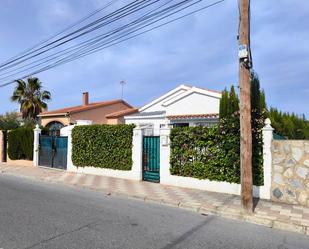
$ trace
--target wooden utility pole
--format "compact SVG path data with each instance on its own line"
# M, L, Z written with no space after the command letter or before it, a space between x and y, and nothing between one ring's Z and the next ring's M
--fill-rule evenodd
M251 120L250 77L250 69L251 61L250 52L250 0L240 0L240 18L239 41L239 52L243 51L242 52L239 57L239 74L240 96L240 129L241 139L240 143L241 159L241 200L244 211L248 213L253 213L252 176L252 141Z

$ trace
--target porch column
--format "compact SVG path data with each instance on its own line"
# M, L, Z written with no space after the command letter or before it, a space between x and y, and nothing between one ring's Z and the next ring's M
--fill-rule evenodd
M39 164L39 137L41 133L41 129L40 129L38 124L37 124L34 130L34 139L33 156L33 166L38 166Z
M142 180L142 162L143 142L143 131L142 129L138 124L135 129L134 127L133 133L133 137L132 142L133 145L132 150L132 172L136 180Z
M164 183L169 177L170 175L170 133L171 129L169 128L161 128L160 131L160 182Z
M272 178L271 180L272 174L272 154L271 150L273 137L273 130L274 130L271 125L271 121L268 117L265 121L265 125L262 131L263 137L263 156L264 176L264 186L268 192L264 193L268 196L265 197L270 200L271 194L271 184Z

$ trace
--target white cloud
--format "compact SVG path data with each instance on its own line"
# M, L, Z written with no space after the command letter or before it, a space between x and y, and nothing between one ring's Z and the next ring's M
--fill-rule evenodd
M55 108L80 103L80 93L85 90L90 90L92 100L98 100L119 97L120 93L119 81L125 79L128 83L125 88L125 95L130 102L135 105L141 105L181 83L185 82L219 90L238 81L237 40L238 16L237 1L225 1L224 3L195 15L131 40L39 75L48 89L52 91L54 98L50 108ZM304 1L296 1L284 0L278 1L260 0L252 2L252 38L254 66L260 77L262 86L265 90L269 103L282 109L298 112L305 112L309 116L308 109L304 104L307 100L308 93L307 80L307 69L309 65L309 51L307 47L307 41L309 37L306 18L309 14L309 3ZM93 0L78 1L74 0L51 0L47 1L33 0L33 7L30 3L22 13L35 8L40 25L30 27L27 23L24 28L32 34L33 40L26 40L30 43L37 43L36 39L44 33L50 35L64 28L97 8L101 7L109 1ZM7 45L7 50L15 53L21 46ZM128 0L118 0L113 8L124 4ZM0 100L9 94L9 89L4 92L0 92ZM1 111L9 108L10 104L1 104Z

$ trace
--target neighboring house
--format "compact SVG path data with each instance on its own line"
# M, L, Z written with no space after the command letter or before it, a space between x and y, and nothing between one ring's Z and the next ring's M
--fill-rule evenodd
M146 127L148 132L147 133L151 135L158 135L159 129L162 127L170 126L174 127L185 126L211 126L217 123L219 118L219 109L221 96L221 92L195 87L185 85L181 85L148 104L142 107L135 113L123 117L126 124L132 124L132 123Z
M112 113L131 110L134 110L134 108L123 100L117 100L105 101L101 102L89 103L89 96L88 92L84 92L82 100L82 105L65 108L41 113L38 117L40 118L42 126L50 128L52 130L59 130L63 127L71 124L75 124L77 120L91 120L95 124L117 124L124 123L123 119L115 117L111 117L107 118L108 115Z

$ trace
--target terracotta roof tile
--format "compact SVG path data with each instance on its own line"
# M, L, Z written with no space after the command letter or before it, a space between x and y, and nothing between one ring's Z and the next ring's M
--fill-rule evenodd
M213 114L195 114L179 115L171 115L166 117L171 120L184 119L191 119L208 118L219 118L219 114L215 113L211 113Z
M131 109L127 109L119 111L112 113L109 114L104 117L108 118L117 118L127 115L135 113L139 112L138 111L138 109L136 108L129 108Z
M87 110L94 109L100 107L106 106L119 103L123 103L129 107L130 108L132 108L133 107L121 99L117 99L117 100L106 101L100 102L90 103L87 105L82 105L64 108L46 112L43 112L39 115L37 116L44 116L55 115L60 114L58 115L69 114L79 112Z

